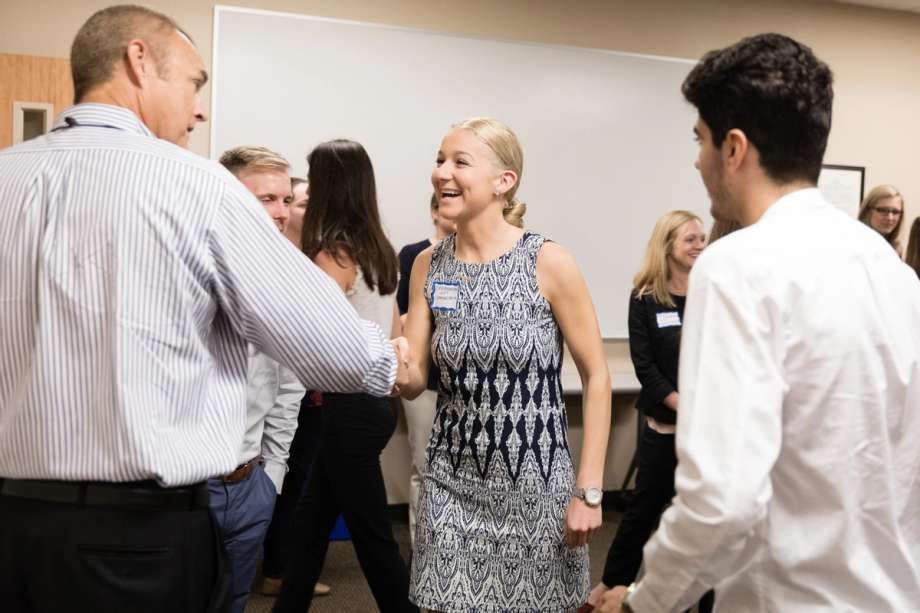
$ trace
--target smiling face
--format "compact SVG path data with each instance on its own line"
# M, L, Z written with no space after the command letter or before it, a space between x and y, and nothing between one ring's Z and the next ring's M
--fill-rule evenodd
M903 213L903 202L899 196L893 196L882 200L873 206L869 218L869 225L878 232L886 236L892 233L897 226Z
M253 169L243 169L237 173L237 177L260 202L267 213L280 231L284 232L289 215L289 209L292 198L292 193L289 173L279 170Z
M472 218L495 203L501 209L500 195L508 190L508 173L513 177L512 186L516 180L513 174L496 168L495 158L491 149L467 129L453 129L444 138L437 156L436 166L432 173L432 183L438 198L438 215L448 221L456 222Z
M698 257L704 248L706 243L705 233L701 222L695 219L691 219L680 226L667 257L669 269L689 272Z
M164 41L161 53L167 54L161 75L157 70L148 80L141 111L143 121L157 137L171 142L182 147L187 147L190 133L198 123L206 121L207 117L201 102L200 93L208 78L203 61L197 51L188 39L178 32L174 30Z

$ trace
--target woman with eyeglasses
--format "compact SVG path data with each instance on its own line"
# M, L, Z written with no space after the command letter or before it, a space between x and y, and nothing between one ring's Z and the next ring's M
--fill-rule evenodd
M897 189L890 185L881 185L872 189L862 202L858 219L881 234L901 257L902 251L898 236L900 232L904 206L903 197Z

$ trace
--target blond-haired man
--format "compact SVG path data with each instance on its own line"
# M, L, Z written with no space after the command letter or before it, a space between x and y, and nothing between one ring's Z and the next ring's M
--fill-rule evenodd
M255 574L259 556L271 519L277 495L281 493L291 443L297 430L300 401L306 391L292 372L262 352L251 346L248 373L246 429L237 467L232 473L209 480L210 504L220 527L230 564L233 589L231 612L243 613ZM257 199L280 232L284 232L292 197L289 164L282 156L264 147L236 147L225 152L219 160Z

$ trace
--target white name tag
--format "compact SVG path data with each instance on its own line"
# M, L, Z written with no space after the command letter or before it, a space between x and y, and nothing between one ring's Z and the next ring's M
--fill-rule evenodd
M431 309L444 312L456 312L459 308L460 286L458 282L442 281L434 281L431 293Z
M661 312L656 314L658 327L661 328L679 326L681 326L681 322L679 313L675 311L676 312Z

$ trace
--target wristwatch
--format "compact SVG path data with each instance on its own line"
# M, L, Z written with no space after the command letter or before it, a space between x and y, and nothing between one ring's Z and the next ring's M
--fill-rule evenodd
M630 605L628 601L631 595L636 587L636 583L632 583L627 589L620 604L621 610L622 613L635 613L634 609Z
M577 488L577 496L583 500L588 507L595 508L601 505L603 497L603 491L599 488L590 487L588 488Z

